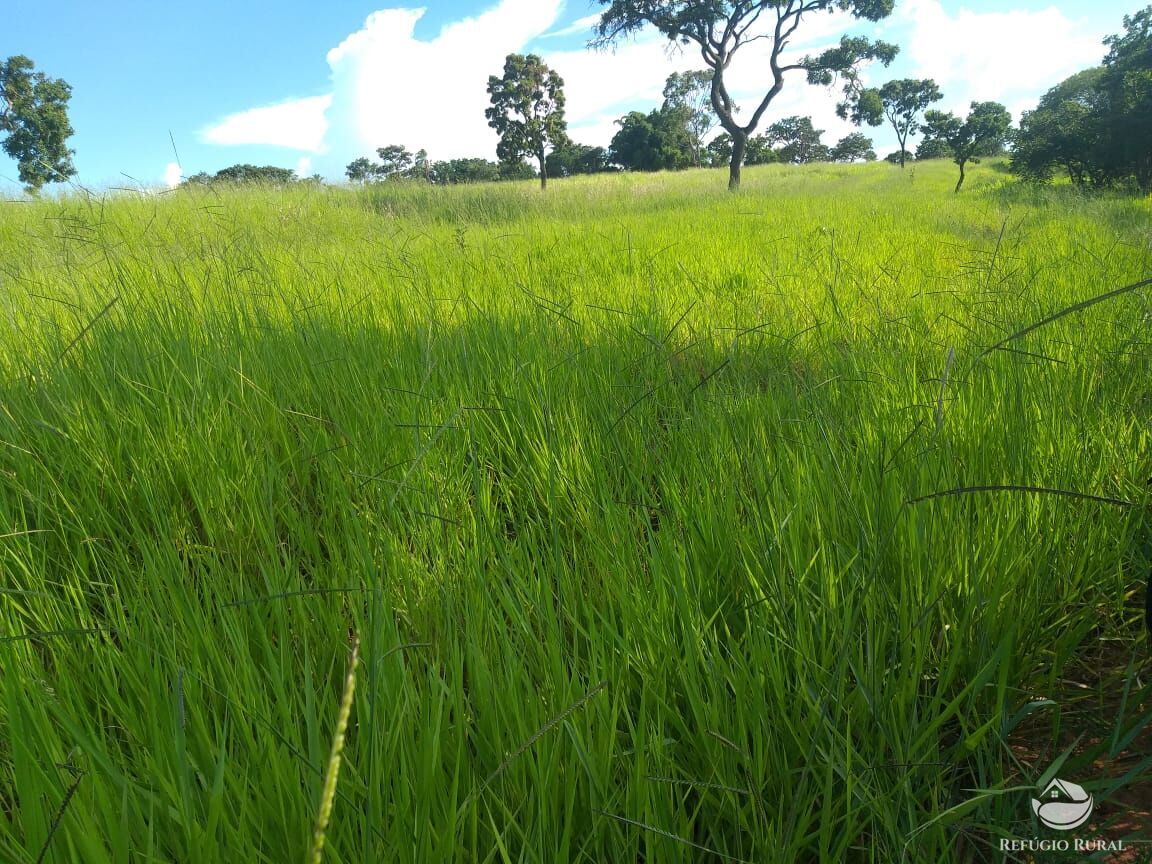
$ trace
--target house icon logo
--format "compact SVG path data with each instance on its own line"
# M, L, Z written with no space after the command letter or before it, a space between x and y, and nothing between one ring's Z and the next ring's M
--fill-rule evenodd
M1059 779L1053 779L1038 797L1032 798L1032 809L1043 824L1052 829L1064 831L1076 828L1086 822L1093 811L1094 799L1084 788L1077 784Z

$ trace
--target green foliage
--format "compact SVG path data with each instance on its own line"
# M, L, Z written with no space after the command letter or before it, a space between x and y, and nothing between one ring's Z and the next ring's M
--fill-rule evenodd
M376 150L379 161L376 171L377 176L382 178L401 177L410 173L416 161L416 156L401 145L390 145Z
M199 186L215 184L254 184L285 185L297 182L297 178L293 170L270 165L260 166L245 163L230 166L211 174L200 172L184 179L182 186Z
M495 162L480 158L467 158L432 162L423 148L413 154L400 144L377 149L378 163L362 157L347 165L346 174L352 182L387 181L416 181L437 184L448 184L533 179L537 176L535 171L520 159Z
M374 177L376 167L372 161L366 157L358 157L346 167L345 174L350 181L360 183L368 181Z
M816 130L813 126L811 117L790 116L772 124L765 133L765 140L775 148L779 161L794 164L801 164L830 161L831 155L828 147L821 142L822 130Z
M804 23L820 13L840 11L865 20L878 21L891 14L895 0L809 0L785 3L780 0L597 0L605 9L601 14L594 44L604 47L627 35L651 25L672 42L696 46L712 74L709 99L720 124L732 141L729 166L729 190L738 190L748 142L768 107L784 86L786 73L805 70L809 83L828 85L843 79L846 95L859 90L859 68L864 62L878 61L887 66L899 51L896 46L859 37L843 37L838 46L788 65L780 57ZM769 58L771 84L744 124L735 119L737 108L727 88L725 75L738 51L750 41L770 39Z
M357 158L347 166L345 173L350 181L360 183L377 180L430 180L431 168L426 151L422 149L414 154L401 145L391 145L376 150L379 163L364 157Z
M551 152L546 159L547 174L551 177L565 177L583 174L594 174L610 170L608 152L605 148L582 145L571 141L567 141Z
M829 152L829 160L836 162L869 162L877 160L877 156L873 147L873 141L862 133L856 132L843 137Z
M1077 73L1047 92L1034 111L1025 112L1013 142L1012 169L1028 180L1045 182L1059 170L1065 172L1076 186L1131 186L1145 194L1152 191L1152 5L1124 19L1124 34L1109 36L1104 43L1110 48L1102 66Z
M1103 185L1107 180L1106 158L1103 152L1104 118L1107 108L1107 97L1102 86L1105 68L1098 67L1077 73L1049 90L1041 99L1036 109L1023 113L1019 129L1014 135L1011 168L1027 180L1044 182L1050 179L1057 168L1064 170L1075 185Z
M563 80L536 55L509 54L506 58L503 77L490 76L487 89L492 105L484 112L490 125L500 137L497 153L501 163L516 164L526 157L538 159L541 187L546 188L547 175L546 156L548 151L567 141L564 107Z
M73 133L67 111L72 89L65 80L48 78L43 72L34 72L35 65L31 59L21 54L7 58L0 66L0 135L4 136L0 145L6 154L17 162L19 177L30 193L37 193L45 184L65 181L76 173L72 160L75 151L67 148L67 140Z
M950 150L954 162L960 167L960 176L954 191L959 192L965 179L965 167L969 162L978 163L981 156L1000 153L1011 126L1011 116L1004 106L996 102L973 102L967 118L962 120L949 112L926 111L923 127L926 138L939 142Z
M897 137L900 148L900 163L902 168L906 160L908 138L920 130L919 117L930 104L944 98L936 82L930 79L898 79L887 82L879 88L863 88L854 93L837 107L837 115L858 125L865 123L872 126L879 126L887 119Z
M692 143L693 165L700 166L703 160L704 140L715 127L717 120L711 104L711 90L714 73L711 69L672 73L666 80L663 92L665 109L684 111L684 121Z
M952 159L954 155L952 148L946 141L934 138L924 138L915 151L915 161L938 159ZM898 161L900 155L897 151L896 156Z
M1111 176L1116 180L1131 179L1140 191L1146 194L1152 191L1152 4L1135 14L1123 18L1124 34L1109 36L1105 41L1110 50L1104 61L1105 71L1101 83L1108 97L1108 144L1106 158Z
M753 136L748 139L744 164L749 166L769 164L786 161L782 153L773 147L773 140L768 133L757 136Z
M472 157L433 162L431 168L431 178L433 183L442 184L452 184L482 182L494 182L502 179L499 163L484 159Z
M520 159L503 160L497 164L497 168L499 179L510 181L534 179L538 176L536 171L528 164L524 161Z
M611 162L629 170L643 171L674 170L685 168L693 164L693 143L684 121L683 112L677 109L659 108L646 115L638 111L634 111L616 121L620 127L610 143L609 152Z

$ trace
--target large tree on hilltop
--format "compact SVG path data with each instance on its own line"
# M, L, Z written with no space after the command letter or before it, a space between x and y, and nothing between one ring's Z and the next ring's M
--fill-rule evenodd
M489 124L500 136L497 153L502 163L518 164L523 157L530 157L538 160L541 189L545 189L547 184L546 158L549 151L567 143L564 107L563 80L536 55L509 54L506 59L503 77L490 76L487 89L492 105L484 112Z
M768 107L783 88L787 72L806 71L809 83L828 85L843 77L848 92L859 91L858 69L863 61L878 60L887 66L899 51L894 45L860 38L843 37L839 45L819 55L787 64L781 56L804 22L812 20L816 14L843 10L858 18L877 22L891 14L895 0L596 0L600 5L609 7L601 13L594 45L605 48L628 34L652 25L672 42L695 46L712 74L710 97L712 108L733 143L729 168L729 190L738 190L749 137L754 132ZM740 48L759 40L768 40L771 85L745 123L736 122L734 101L727 87L726 74Z
M0 133L5 136L0 146L18 165L19 178L33 194L47 183L64 181L76 173L72 162L73 150L68 149L66 141L74 133L67 114L72 87L64 80L48 78L43 72L34 72L34 62L26 56L15 55L0 63Z

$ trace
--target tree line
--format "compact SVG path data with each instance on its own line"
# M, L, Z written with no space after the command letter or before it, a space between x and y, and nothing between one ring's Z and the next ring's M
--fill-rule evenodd
M718 0L710 2L657 2L653 0L596 0L603 8L590 47L605 48L642 29L654 28L670 41L698 52L705 68L668 77L659 109L624 115L608 149L571 142L566 131L563 80L535 54L507 56L502 75L489 77L486 118L499 137L496 162L478 158L432 162L423 150L412 154L399 144L378 149L379 162L363 157L348 165L347 176L354 181L407 178L443 183L538 177L543 188L550 177L619 169L654 170L727 164L730 190L739 189L742 166L764 162L859 161L875 158L870 139L855 132L828 148L808 117L786 117L758 133L762 119L789 79L803 73L808 84L841 88L838 116L860 126L890 126L900 146L890 159L903 166L912 156L911 139L921 135L916 158L951 158L960 169L956 192L963 186L966 166L1011 147L1010 167L1025 179L1043 182L1062 172L1077 186L1128 186L1145 193L1152 191L1152 5L1123 19L1124 33L1104 40L1109 50L1100 67L1081 71L1050 90L1013 130L1007 108L995 102L973 102L965 117L929 108L944 97L931 79L898 79L871 88L864 84L863 67L873 62L887 68L901 50L896 45L849 35L817 55L786 63L782 56L792 40L823 13L843 11L858 19L877 22L891 15L895 0ZM61 182L76 173L66 141L73 133L67 114L71 85L35 71L31 59L17 54L0 65L0 145L19 165L20 178L33 193L48 182ZM768 52L767 89L748 106L738 106L727 86L728 70L745 45L762 39ZM214 175L196 174L188 183L279 179L273 166L233 166Z

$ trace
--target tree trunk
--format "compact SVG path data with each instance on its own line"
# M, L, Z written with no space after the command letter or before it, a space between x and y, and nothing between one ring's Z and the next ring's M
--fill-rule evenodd
M960 174L959 179L954 191L956 194L960 191L965 179L965 161L961 161L957 163L960 169Z
M538 154L538 158L540 167L540 175L541 191L546 190L547 184L546 156L542 151Z
M747 145L747 133L732 134L732 154L730 164L729 191L734 192L739 190L741 182L741 169L745 156Z

